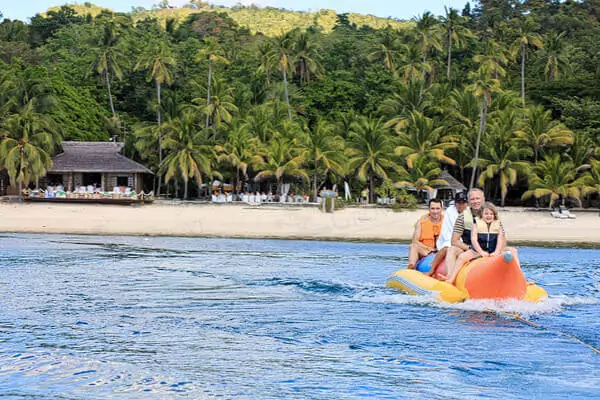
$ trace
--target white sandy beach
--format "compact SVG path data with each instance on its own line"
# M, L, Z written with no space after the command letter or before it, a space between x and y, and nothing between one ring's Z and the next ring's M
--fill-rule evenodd
M81 204L8 203L0 203L0 232L114 235L148 235L267 238L378 241L410 241L415 221L425 210L398 212L381 208L347 208L331 214L321 212L317 207L300 207L194 204L166 203L136 206ZM517 244L527 242L553 243L576 242L600 244L599 212L579 212L576 219L553 219L548 211L524 211L516 209L501 211L501 218L508 232L510 243Z

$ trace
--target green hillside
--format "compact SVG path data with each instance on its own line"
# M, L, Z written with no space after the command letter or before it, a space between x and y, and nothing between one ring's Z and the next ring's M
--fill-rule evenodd
M197 8L165 8L150 10L136 9L132 11L133 20L137 20L154 17L163 22L170 17L178 21L184 20L188 15L205 11L225 12L237 23L241 26L246 27L253 33L260 32L268 36L273 36L295 28L305 29L314 26L319 28L325 33L331 32L336 22L338 14L333 10L323 9L313 12L302 12L279 9L269 7L265 8L236 6L231 8L205 4ZM389 26L400 29L405 27L411 23L388 18L381 18L371 15L348 13L348 18L351 24L355 24L359 28L363 26L379 29ZM94 17L104 9L87 2L83 4L67 4L81 15L89 14ZM48 11L58 11L60 7L48 8Z

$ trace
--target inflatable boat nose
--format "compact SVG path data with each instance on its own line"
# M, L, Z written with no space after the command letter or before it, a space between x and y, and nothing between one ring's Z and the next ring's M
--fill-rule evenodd
M506 263L510 263L513 259L514 258L512 252L508 251L505 251L503 254L503 258Z

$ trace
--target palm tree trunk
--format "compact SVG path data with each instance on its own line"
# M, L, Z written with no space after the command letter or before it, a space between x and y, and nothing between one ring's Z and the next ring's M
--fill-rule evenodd
M290 121L292 118L290 106L288 91L287 82L287 74L286 69L284 66L282 69L284 81L284 90L287 107L288 113L288 117Z
M162 141L161 122L162 124L161 115L161 87L160 83L156 80L157 98L158 105L157 112L158 135L159 159L159 169L162 162ZM162 175L158 173L158 178L157 197L160 196L160 192L162 183Z
M521 49L522 50L521 71L521 89L522 105L524 109L525 107L525 46L523 43Z
M480 124L477 137L473 168L470 181L469 190L471 190L474 186L475 178L477 170L478 157L480 144L481 136L485 128L485 123L487 111L487 106L486 99L483 99L482 102L480 117Z
M185 179L184 182L184 200L187 200L188 198L188 179Z
M207 108L206 123L205 127L208 128L210 123L210 116L208 112L208 106L210 105L211 95L210 93L212 76L212 67L213 65L212 60L209 59L209 69L208 76L207 95L207 99L206 104Z
M317 170L317 164L318 162L315 156L315 167L313 175L313 201L317 202L317 194L318 196L317 190L318 192L317 181L318 177Z
M109 101L110 106L113 117L113 119L116 119L116 115L114 105L112 96L111 91L110 80L108 71L106 71L105 76L107 86Z
M448 49L447 68L447 76L448 82L450 79L451 64L452 46L452 30L448 28L448 34L449 38L448 45Z
M369 177L369 201L371 204L375 201L373 201L374 189L374 179L373 174L374 173L370 172Z

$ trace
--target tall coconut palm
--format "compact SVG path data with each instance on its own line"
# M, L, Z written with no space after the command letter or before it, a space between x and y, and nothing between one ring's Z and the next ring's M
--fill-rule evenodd
M159 164L162 164L162 141L161 126L162 122L161 109L161 88L163 84L171 85L173 82L173 76L170 70L171 67L175 66L176 62L170 50L165 41L154 41L141 56L136 65L134 70L144 69L149 70L147 81L154 80L156 85L157 103L158 146L159 156ZM158 175L158 188L157 195L160 195L160 190L162 182L162 174Z
M246 118L246 122L249 132L263 143L267 143L270 139L274 131L273 127L274 123L272 117L270 105L260 105L252 108L249 114Z
M283 77L284 91L288 114L288 117L291 121L292 117L288 91L288 73L293 71L293 64L291 59L291 55L293 51L294 39L293 32L289 31L281 34L275 38L273 50L271 55L271 59L274 65L279 65L279 67Z
M501 91L500 86L500 82L496 79L491 77L491 74L489 70L486 66L480 66L477 71L470 72L469 76L472 81L472 83L466 87L470 91L479 99L480 107L480 119L476 142L475 151L473 162L473 168L469 186L469 190L473 188L477 171L477 167L479 155L479 150L482 134L484 133L486 125L488 108L492 101L492 94Z
M434 121L418 111L411 111L406 120L404 126L397 127L396 131L398 134L397 141L397 145L394 150L395 154L400 156L405 157L407 166L412 169L415 161L420 158L426 158L454 165L455 161L446 155L445 151L458 147L455 138L442 135L445 129L442 125L436 127Z
M346 146L346 153L348 157L348 169L354 172L359 180L368 183L369 189L370 203L374 200L375 178L378 177L384 179L388 179L388 173L399 169L394 159L394 143L389 131L382 118L366 117L362 116L352 127Z
M312 163L313 171L312 182L313 198L316 202L318 188L320 188L319 175L324 176L331 172L342 174L344 167L343 151L344 145L342 138L335 134L333 125L327 121L319 118L308 132L303 135L300 143L302 159Z
M299 71L300 75L300 82L301 86L306 80L307 85L310 86L311 80L311 75L315 75L319 73L320 65L318 58L319 51L316 43L311 38L307 32L301 32L295 38L293 62L295 65L295 69Z
M95 54L95 60L93 66L95 72L104 78L107 88L109 103L113 119L117 120L111 89L111 83L114 78L121 80L123 75L120 65L121 60L124 56L118 47L120 40L120 35L119 28L125 21L120 18L102 19L101 33L92 50Z
M456 161L456 163L460 170L460 174L461 182L465 182L464 175L464 170L467 165L472 162L475 151L477 132L477 122L480 118L480 106L479 99L470 91L454 89L450 96L450 101L444 121L448 134L460 138L459 145L455 148L448 151L449 157Z
M498 114L489 124L489 134L484 141L483 154L480 163L482 168L482 172L479 178L479 185L483 187L486 181L491 181L498 178L501 195L501 205L504 206L509 186L515 185L519 174L526 176L530 164L524 159L533 152L527 147L523 147L518 145L515 133L520 122L520 115L513 109L505 109Z
M215 146L218 156L218 160L226 163L235 168L235 174L234 191L237 191L237 187L241 184L242 180L246 181L248 168L253 164L261 162L257 155L259 140L249 132L247 124L236 120L230 127L227 133L227 138L224 144Z
M166 123L164 127L165 133L163 144L165 150L167 154L160 167L160 173L164 173L166 182L178 177L182 178L184 182L184 199L188 199L188 183L190 178L194 178L199 186L203 181L202 176L213 177L213 165L216 160L216 155L215 150L208 140L206 130L198 126L197 121L193 113L184 112L180 117Z
M577 173L571 161L563 159L560 154L555 154L546 156L545 158L534 165L532 174L529 177L529 189L522 195L522 199L524 200L534 197L538 199L544 197L549 197L549 207L552 208L556 200L560 201L561 205L565 206L565 199L570 198L580 203L581 192L580 188L585 185L585 177L577 177Z
M288 139L277 136L270 140L267 146L260 153L261 161L256 164L255 168L259 171L255 177L255 181L259 181L267 178L276 179L278 190L281 190L285 176L300 177L309 180L308 176L302 167L303 161L302 156L298 154L299 150L295 143Z
M401 64L398 68L398 75L402 78L402 82L406 84L409 81L414 80L424 82L425 80L425 73L428 73L432 71L431 64L426 61L426 58L423 54L422 49L417 45L413 43L409 44L406 44L401 47Z
M445 32L445 36L447 40L447 79L450 80L453 45L459 48L463 47L465 41L473 36L469 29L462 25L464 17L461 17L456 9L444 7L445 9L445 14L442 18L442 26Z
M19 113L10 115L0 123L0 167L5 168L11 181L18 184L20 195L22 191L23 185L27 185L32 181L44 176L52 164L51 155L60 140L60 136L51 119L44 115L36 112L34 102L30 101Z
M412 111L424 112L432 105L430 91L423 87L422 81L412 79L402 85L398 85L397 91L394 92L391 97L386 98L379 107L378 112L388 120L388 126L398 127L399 130L405 123L408 116Z
M545 110L541 104L537 106L532 106L525 110L526 119L523 122L523 127L516 132L520 144L532 148L534 153L534 162L537 162L541 151L549 147L565 146L573 143L574 135L565 125L556 120L552 120L551 110Z
M217 135L221 128L223 123L227 124L231 122L232 118L232 114L238 111L237 107L233 102L233 88L226 85L226 81L222 79L212 80L212 91L207 89L211 96L206 106L199 107L211 122ZM195 103L202 103L204 99L198 98L191 100Z
M531 48L535 48L542 49L544 46L540 35L535 32L537 25L530 17L524 17L518 21L518 36L512 44L512 52L515 57L519 53L521 57L521 95L523 108L525 108L525 64L527 52Z
M545 60L544 71L547 81L553 81L570 72L569 53L565 39L565 31L558 33L553 31L544 39L544 58Z
M378 39L376 45L368 56L370 60L382 61L384 67L392 73L396 77L397 75L396 64L395 60L398 56L401 43L398 33L391 27L381 30L381 35Z
M485 49L483 54L479 54L473 57L475 62L491 71L495 79L499 79L506 76L506 71L504 67L508 64L508 52L503 45L498 43L492 39L488 39L485 44Z
M273 49L273 42L266 40L259 42L257 50L259 67L258 65L256 72L265 75L266 83L267 87L270 86L270 80L271 72L273 65L272 55Z
M204 39L205 45L202 49L200 49L196 57L197 61L208 61L209 67L206 89L207 88L206 106L208 110L211 103L211 93L213 69L214 63L217 62L225 64L229 64L229 61L225 57L222 50L219 46L218 40L214 37L208 37ZM210 114L206 113L206 123L205 127L208 128L210 124Z
M432 191L435 186L448 185L446 180L437 178L441 172L439 165L436 161L423 157L415 160L411 167L406 170L399 171L399 180L393 184L397 188L412 189L416 190L418 195L425 191Z
M428 10L420 16L413 19L416 23L415 26L415 35L417 39L418 45L422 54L422 60L423 64L427 64L427 58L431 50L441 50L442 48L440 41L440 32L437 19ZM424 78L427 71L423 67L422 72L423 79Z

